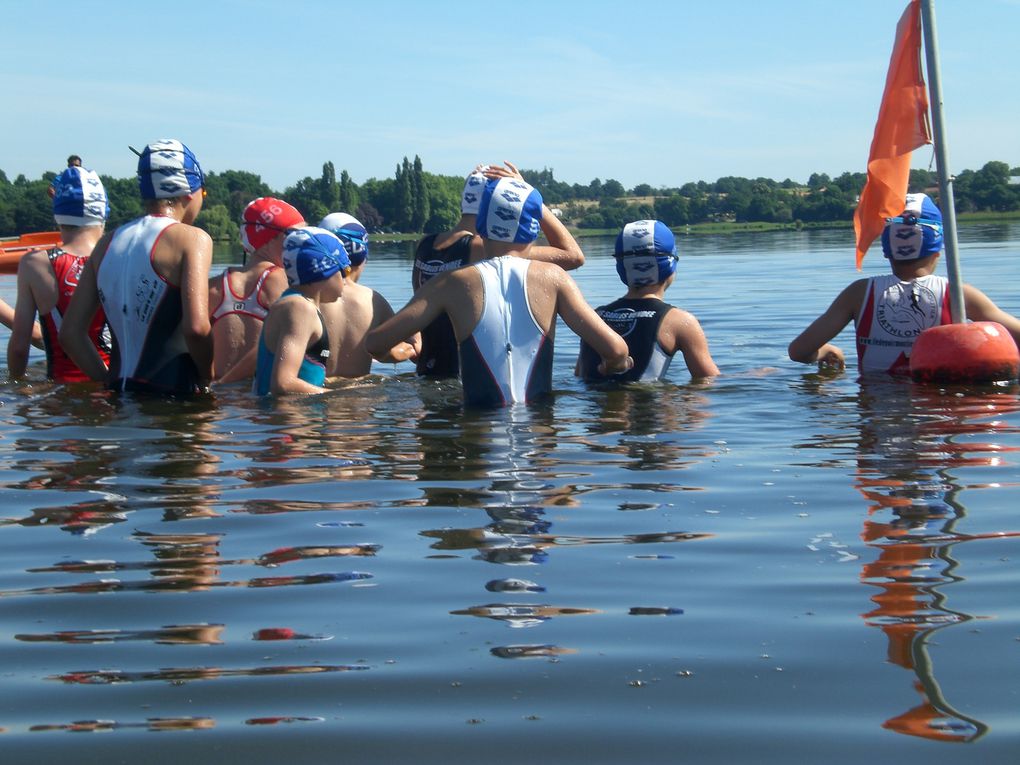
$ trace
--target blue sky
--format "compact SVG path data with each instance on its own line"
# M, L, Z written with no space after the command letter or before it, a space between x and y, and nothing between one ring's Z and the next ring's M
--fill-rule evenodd
M61 169L68 153L82 154L87 167L120 178L134 174L134 157L127 149L163 137L179 138L192 147L207 170L243 169L257 173L278 192L307 175L318 176L325 160L349 171L355 182L391 176L403 156L421 155L426 171L462 176L476 163L508 159L525 168L551 167L560 181L587 183L593 178L671 186L732 175L805 181L811 172L864 171L896 25L906 0L801 0L698 2L488 0L478 3L319 0L217 0L153 3L0 0L6 27L0 54L0 92L4 93L0 130L0 168L11 178ZM956 172L996 159L1020 166L1020 99L1016 94L1016 47L1020 34L1020 0L936 0L951 167ZM916 168L934 163L930 149L914 152Z

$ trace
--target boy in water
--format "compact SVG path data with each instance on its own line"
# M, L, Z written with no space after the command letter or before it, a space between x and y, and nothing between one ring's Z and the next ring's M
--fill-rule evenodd
M426 236L417 243L412 274L412 286L415 293L434 276L486 259L483 243L477 227L477 215L488 176L510 176L522 178L513 163L506 162L504 167L480 165L466 178L461 198L461 218L455 226L448 231ZM459 360L456 341L449 319L443 314L422 330L420 351L416 360L417 375L439 378L457 377L459 373ZM576 269L584 264L584 254L571 236L558 245L532 245L523 257L553 263L566 270Z
M518 402L533 402L551 393L553 346L556 316L561 316L569 327L591 345L602 359L601 372L611 374L624 371L632 365L625 342L599 318L585 301L575 282L558 265L529 259L530 250L541 228L551 246L566 250L577 245L561 222L545 210L540 193L513 172L497 168L485 186L478 214L478 231L484 242L484 261L438 276L423 286L402 310L367 336L366 346L370 353L380 353L445 314L450 319L458 347L465 404L476 406L500 406Z
M666 225L656 220L643 220L626 224L617 238L615 247L616 269L621 280L627 287L626 294L614 302L596 309L596 313L626 341L634 366L628 371L608 378L615 381L647 381L664 379L676 351L682 352L688 370L693 378L703 378L718 375L719 371L710 354L706 337L697 319L688 312L664 302L664 294L674 280L678 259L674 236ZM587 343L582 342L577 365L577 374L585 380L606 380L598 371L599 356Z
M347 213L337 212L328 215L320 222L319 227L332 232L340 239L352 265L341 296L336 302L322 304L321 311L330 338L330 354L327 365L327 377L356 378L370 373L373 358L365 348L365 336L370 331L392 316L394 312L386 297L359 282L369 255L369 238L366 228L356 219ZM416 335L407 342L401 342L377 359L385 363L395 363L414 358L421 338Z
M351 264L340 240L331 232L315 227L306 227L289 233L283 243L283 262L289 288L271 307L263 325L258 347L257 368L253 388L256 394L325 393L324 385L330 345L328 331L320 310L321 305L336 301L344 290L344 276Z
M934 274L943 244L942 214L936 205L924 194L908 194L903 214L888 221L881 238L883 253L890 262L893 273L854 281L841 292L826 311L789 344L789 356L794 361L841 369L845 367L845 358L841 349L829 342L852 320L855 325L858 365L860 373L885 373L897 376L910 376L909 356L914 342L925 328L951 323L947 278ZM1004 326L1016 342L1020 342L1020 320L1001 310L980 289L964 284L963 289L967 318L976 321L994 321Z

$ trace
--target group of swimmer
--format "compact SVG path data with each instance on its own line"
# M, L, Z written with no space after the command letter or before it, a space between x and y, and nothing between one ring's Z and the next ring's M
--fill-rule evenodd
M98 381L115 390L180 395L206 392L211 384L249 383L256 394L323 393L328 379L367 375L373 362L414 361L420 376L461 378L466 405L491 406L537 401L552 391L553 341L557 315L582 339L575 373L587 381L643 381L663 379L677 351L695 380L720 374L696 317L664 300L679 262L674 236L665 224L650 219L627 223L617 237L614 255L625 295L593 310L568 272L585 262L579 244L512 164L478 166L465 180L460 219L454 229L425 237L417 244L412 279L414 297L396 313L381 294L359 283L370 251L367 229L348 213L335 212L313 226L289 203L268 196L254 200L243 210L240 231L247 262L210 277L212 241L193 224L203 206L205 177L194 153L179 140L165 139L148 145L138 158L138 181L146 214L104 234L109 205L99 175L72 162L52 183L53 211L63 244L26 254L19 263L15 309L0 301L0 320L12 329L6 355L11 379L25 375L30 343L46 348L47 376L58 383ZM934 273L942 246L942 214L926 195L911 194L901 215L887 221L881 243L893 273L854 281L788 348L792 360L842 369L845 354L830 341L853 320L856 330L859 369L863 373L909 374L910 347L922 329L950 322L948 282ZM1001 310L977 288L964 286L967 318L1001 323L1020 343L1020 320ZM541 232L548 244L535 244Z

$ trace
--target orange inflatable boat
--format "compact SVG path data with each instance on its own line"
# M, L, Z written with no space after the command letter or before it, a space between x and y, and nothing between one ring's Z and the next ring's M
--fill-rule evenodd
M61 237L60 232L37 232L22 235L18 238L0 239L0 274L15 274L22 255L34 249L46 249L61 244Z

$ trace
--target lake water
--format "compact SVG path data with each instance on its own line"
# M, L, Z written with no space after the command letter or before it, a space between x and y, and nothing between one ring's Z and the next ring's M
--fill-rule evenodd
M578 342L562 325L557 337L554 400L543 406L465 413L456 384L418 381L409 366L387 367L320 397L260 402L241 390L222 390L213 401L165 402L47 385L37 364L34 384L0 386L0 763L160 763L638 762L651 763L1015 763L1020 755L1020 466L1020 400L1016 386L947 389L894 382L861 384L853 373L825 377L785 359L786 344L855 276L850 230L682 238L679 278L667 297L700 317L724 376L710 384L692 385L679 356L667 384L616 391L588 391L570 376ZM1017 264L1020 224L963 226L964 276L1018 315ZM364 280L401 306L409 295L410 250L375 243ZM607 239L585 240L588 262L575 277L595 305L620 294ZM888 268L877 250L866 259L865 274ZM12 277L1 277L0 296L13 297ZM837 341L852 355L850 332Z

